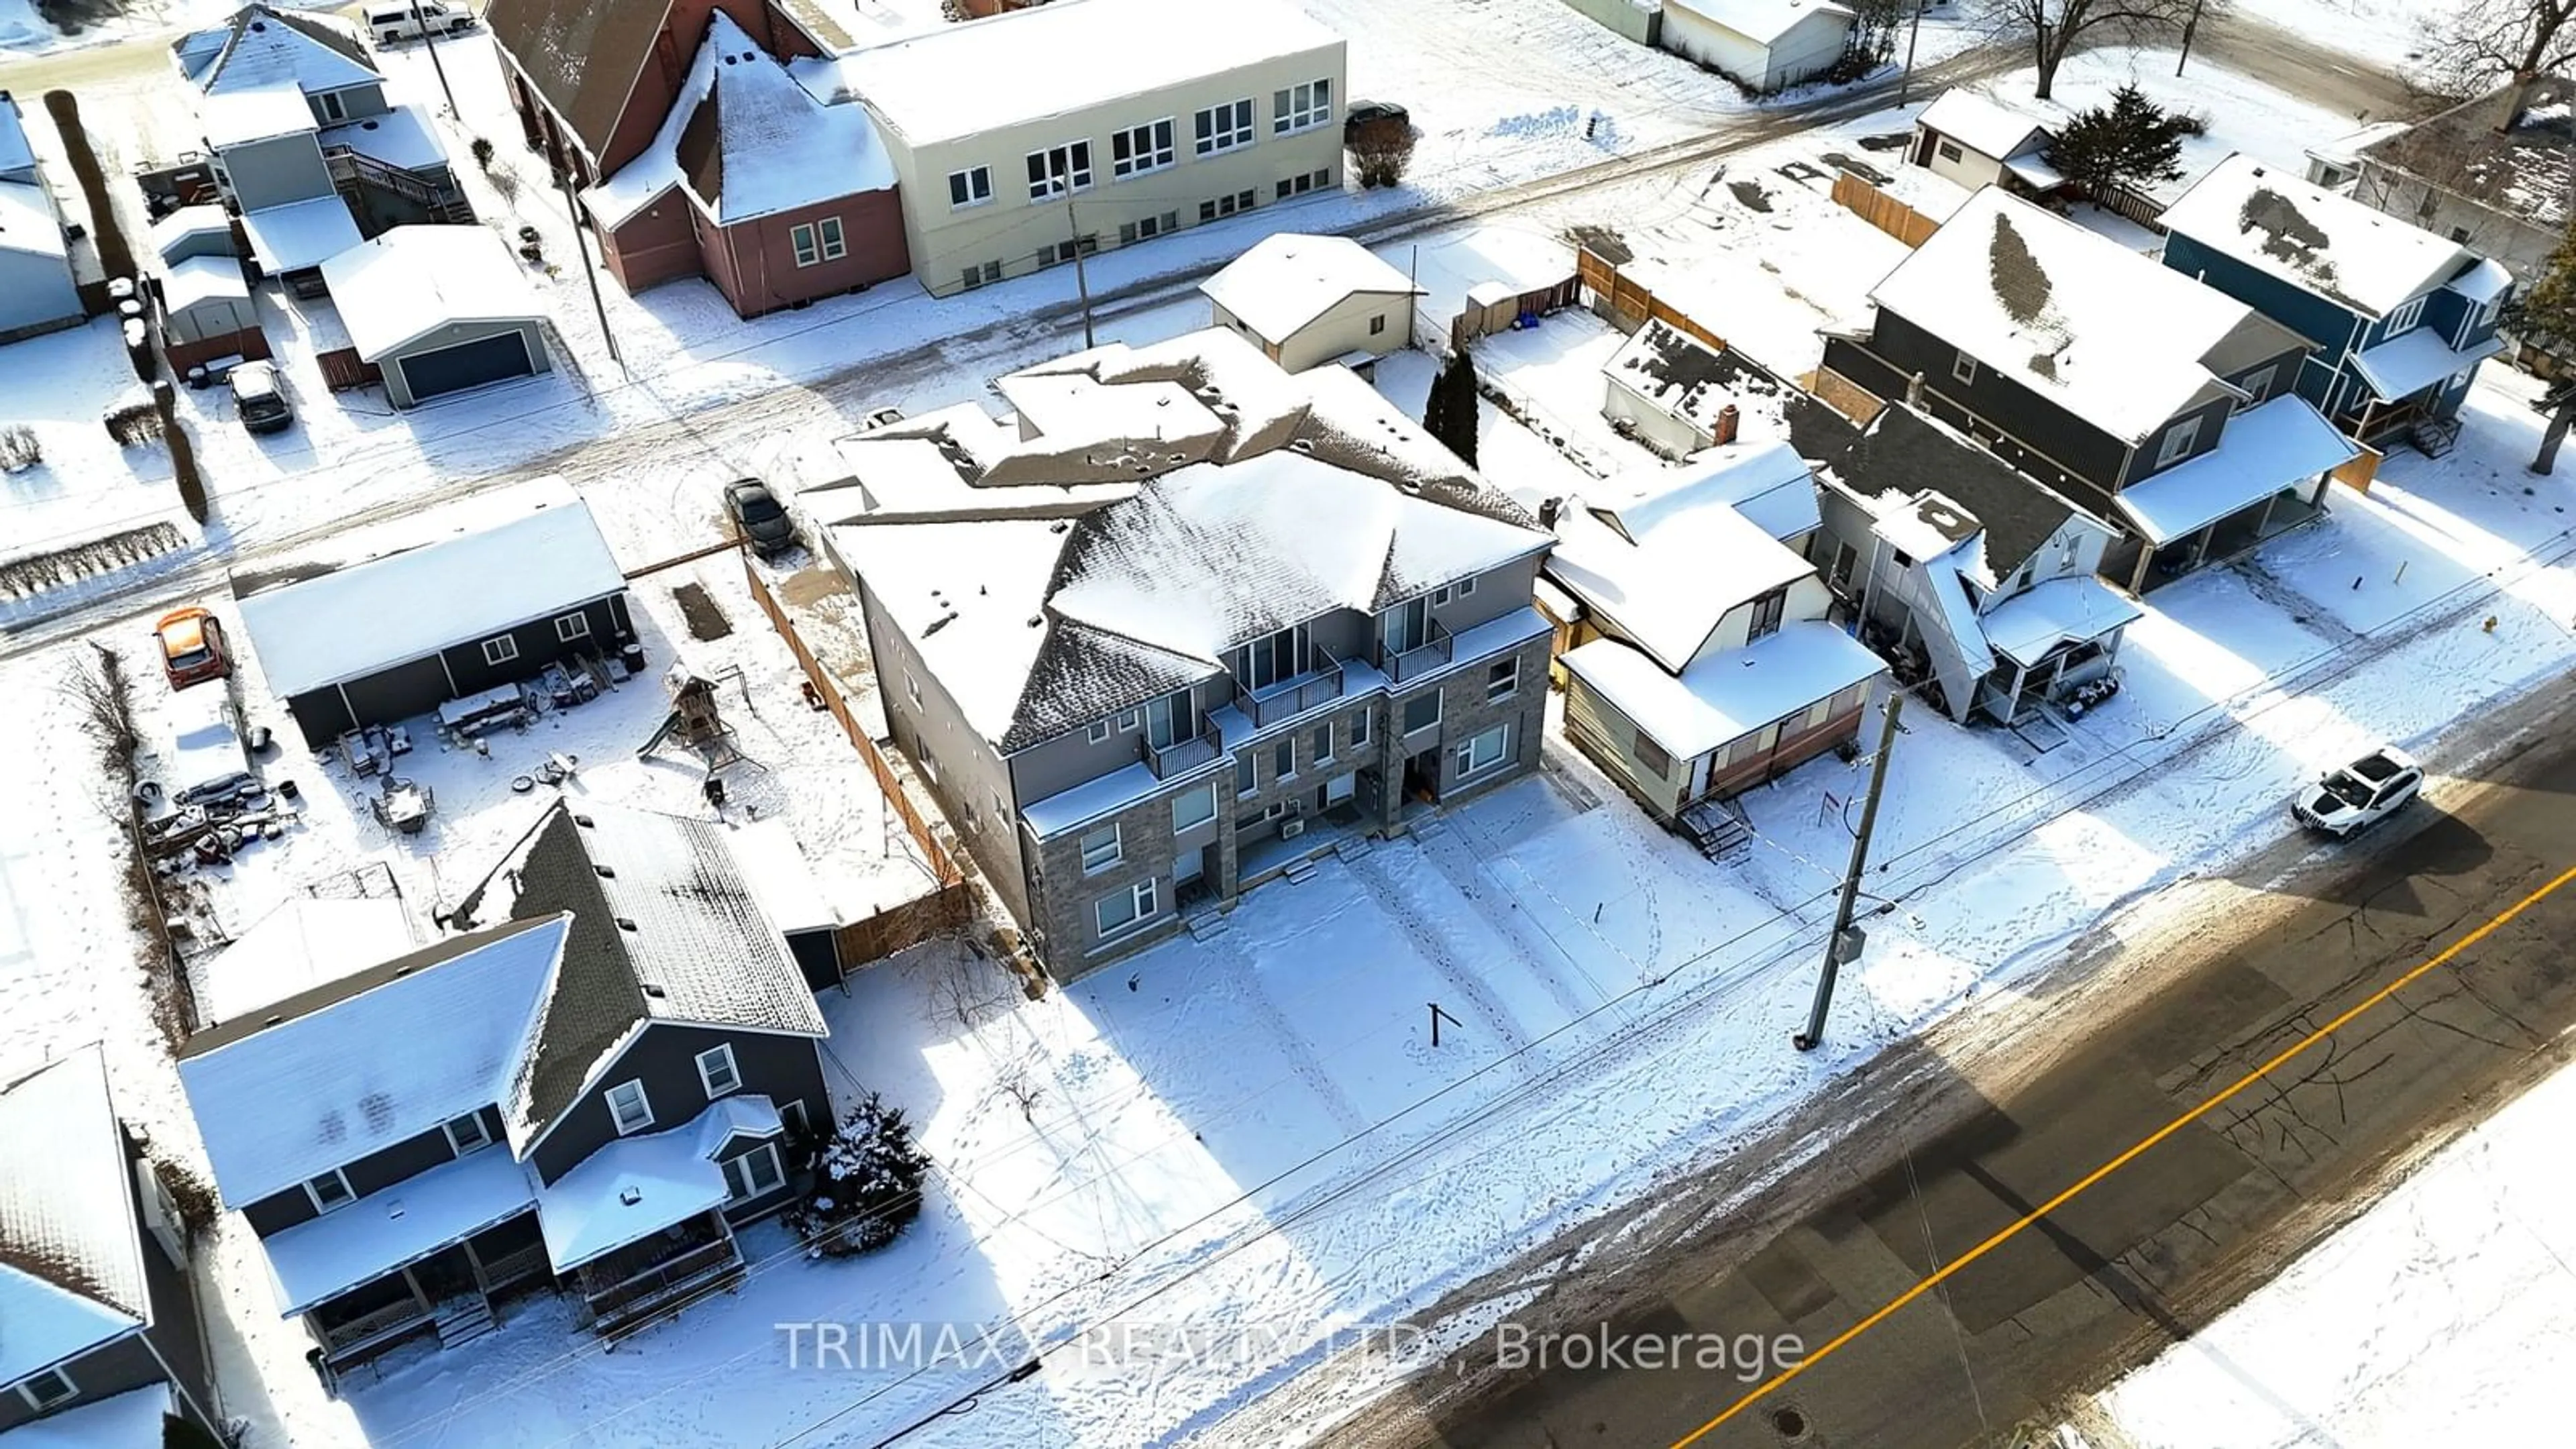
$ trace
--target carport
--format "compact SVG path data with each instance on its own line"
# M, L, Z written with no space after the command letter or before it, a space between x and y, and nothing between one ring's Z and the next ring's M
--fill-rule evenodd
M542 330L544 315L517 261L497 234L482 226L401 226L328 259L322 271L359 360L378 369L390 403L407 408L441 396L551 370Z

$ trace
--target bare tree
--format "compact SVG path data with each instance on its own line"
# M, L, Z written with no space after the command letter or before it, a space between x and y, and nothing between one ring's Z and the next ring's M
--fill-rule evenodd
M2576 60L2576 0L2457 0L2441 27L2428 77L2437 89L2451 97L2466 97L2509 81L2517 85L2517 93L2496 124L2501 127L2523 108L2523 95L2541 76L2561 70Z
M2228 6L2217 0L2195 5L2195 0L1977 0L1971 14L1981 32L2000 43L2030 46L2037 68L2035 99L2051 99L2055 75L2066 58L2081 46L2108 38L2137 45L2168 36L2179 37L2196 14L2203 19L2226 13ZM2548 0L2552 3L2576 3L2572 0Z

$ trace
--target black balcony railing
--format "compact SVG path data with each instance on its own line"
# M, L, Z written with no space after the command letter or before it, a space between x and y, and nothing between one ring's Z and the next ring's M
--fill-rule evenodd
M1392 681L1400 683L1449 664L1453 657L1454 637L1448 629L1436 620L1431 620L1423 643L1402 652L1390 650L1382 651L1383 669Z
M1344 679L1343 666L1329 651L1317 645L1311 651L1307 673L1254 692L1237 679L1237 703L1256 728L1264 728L1332 701L1342 695Z
M1203 723L1199 734L1160 746L1153 744L1147 736L1139 734L1139 753L1158 779L1169 779L1178 774L1216 760L1220 750L1218 735L1213 726Z

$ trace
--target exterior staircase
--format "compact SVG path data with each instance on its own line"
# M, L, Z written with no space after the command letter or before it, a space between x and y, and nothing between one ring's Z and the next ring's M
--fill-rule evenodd
M1722 861L1746 848L1753 836L1753 830L1742 809L1730 799L1704 800L1686 808L1679 818L1679 830L1711 861Z
M2455 417L2445 419L2421 418L2409 428L2409 441L2427 457L2440 458L2454 447L2461 428L2459 420Z
M443 185L418 173L393 166L346 147L329 147L324 156L335 187L345 201L357 203L363 191L372 189L388 193L427 210L435 222L450 224L471 224L476 218L460 187L450 179Z
M436 1334L442 1347L454 1347L481 1337L493 1331L496 1325L489 1301L479 1294L465 1294L439 1304L433 1315Z

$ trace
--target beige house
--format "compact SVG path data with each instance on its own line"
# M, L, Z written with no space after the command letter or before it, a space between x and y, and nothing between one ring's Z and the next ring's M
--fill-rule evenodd
M808 84L860 98L875 115L897 173L913 270L928 290L944 295L1069 261L1075 256L1341 186L1345 43L1286 0L1229 0L1220 17L1190 0L1059 0L816 62L833 73Z
M1415 297L1424 293L1406 274L1347 237L1283 233L1270 236L1200 284L1211 302L1215 324L1241 334L1289 373L1336 361L1365 372L1379 358L1410 344Z
M1917 118L1908 159L1970 191L1994 184L2025 195L2050 193L2064 184L2064 177L2044 159L2054 136L2041 120L1968 90L1958 87L1943 93Z

